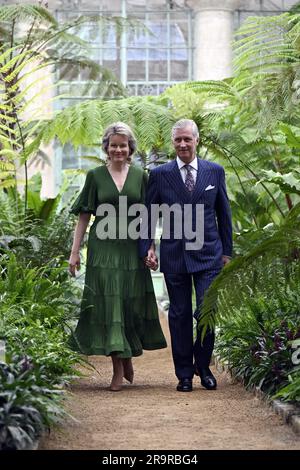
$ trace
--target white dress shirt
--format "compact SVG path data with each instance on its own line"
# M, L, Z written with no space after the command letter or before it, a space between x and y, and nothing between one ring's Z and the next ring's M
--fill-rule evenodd
M184 167L186 165L177 155L176 159L178 167L180 171L183 182L185 182L187 171ZM197 160L196 156L189 164L192 168L191 169L192 175L194 179L195 184L196 183L198 167Z

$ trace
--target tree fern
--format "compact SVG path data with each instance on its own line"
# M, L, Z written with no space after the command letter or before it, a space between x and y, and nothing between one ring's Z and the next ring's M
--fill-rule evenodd
M287 138L283 127L299 129L300 123L300 109L297 103L297 74L300 69L299 47L296 40L299 35L299 15L284 14L276 17L269 18L250 18L238 32L234 47L236 62L233 77L222 81L189 82L183 86L173 87L170 91L169 96L176 106L177 96L184 88L203 98L202 108L198 112L200 117L195 119L200 128L201 142L207 149L208 158L214 157L221 160L229 174L235 173L237 182L246 197L249 190L245 185L246 180L255 185L254 179L263 183L264 178L261 168L285 174L296 164L295 151L295 138ZM266 193L282 217L286 211L286 206L289 210L298 198L291 199L287 193L284 197L281 193L272 194L265 184L261 190L257 185L254 189L259 197ZM279 219L271 210L269 219ZM260 220L265 224L265 216Z
M289 270L288 261L297 260L299 256L300 240L300 202L290 212L280 226L274 227L270 232L266 231L263 240L258 242L253 249L231 261L222 271L212 284L205 297L200 324L204 325L204 329L214 326L216 321L216 314L215 307L217 302L218 294L222 298L231 299L237 307L243 302L242 289L256 288L260 289L270 282L270 272L278 272L284 273L285 269ZM259 283L255 276L252 281L245 282L245 276L253 276L259 263L264 267L267 277ZM222 315L231 315L231 310L222 309ZM274 280L279 278L274 273Z
M58 113L53 120L46 122L41 131L40 138L47 143L57 136L62 143L69 142L76 146L80 145L92 145L100 142L103 129L113 122L122 120L131 126L137 137L139 146L138 151L142 152L151 150L151 148L162 148L170 150L170 144L171 128L174 122L171 110L166 107L161 105L158 99L147 97L130 97L132 98L106 101L98 100L92 100L80 103L70 107Z
M19 4L13 5L2 5L0 9L0 22L9 23L13 21L30 21L33 19L43 23L47 25L57 26L57 22L53 16L49 11L41 6L37 5Z

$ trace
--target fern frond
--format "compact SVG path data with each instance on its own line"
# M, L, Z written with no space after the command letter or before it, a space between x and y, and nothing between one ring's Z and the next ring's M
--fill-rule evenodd
M10 160L12 161L16 159L16 153L13 151L9 149L4 149L0 151L0 169L6 171L14 171L15 169L15 165L9 161L6 160ZM5 160L1 160L1 157L5 157Z
M291 33L291 21L299 24L299 15L291 16L288 12L274 17L251 17L246 20L238 31L236 36L241 38L234 43L235 62L235 69L237 74L243 70L250 69L253 67L257 68L257 63L260 70L262 71L267 67L277 65L279 69L287 63L291 61L298 62L299 58L295 50L293 43L293 33Z
M10 177L10 173L8 173L3 177L6 178L2 181L0 181L0 188L5 189L11 188L15 188L16 186L16 179Z
M276 259L281 265L285 257L289 256L293 252L293 248L299 249L300 245L300 239L299 235L300 225L300 202L288 216L284 221L282 225L276 228L273 233L260 243L248 253L231 261L221 272L212 284L208 291L204 301L200 323L205 329L209 326L214 325L216 321L215 306L218 293L227 292L230 294L232 287L243 273L251 273L259 259L266 257L266 263L273 263ZM231 313L229 309L228 314L222 310L222 315L230 315Z
M155 99L150 98L132 98L106 101L96 100L92 100L80 103L70 107L60 112L52 121L48 121L43 127L41 139L47 143L56 136L63 144L69 142L76 146L81 145L88 145L92 146L97 142L99 142L104 128L116 121L123 121L129 124L133 129L138 141L139 147L139 151L143 152L157 146L168 146L170 142L171 127L174 121L171 112L166 107L159 105Z
M80 159L86 160L96 165L97 166L101 164L105 164L106 163L105 159L99 158L101 157L92 156L88 156L84 155L84 156L81 155Z
M47 9L37 5L25 5L20 4L16 5L2 5L0 8L0 22L9 22L18 20L22 22L23 21L27 21L35 19L45 24L50 25L57 26L57 22L55 18Z

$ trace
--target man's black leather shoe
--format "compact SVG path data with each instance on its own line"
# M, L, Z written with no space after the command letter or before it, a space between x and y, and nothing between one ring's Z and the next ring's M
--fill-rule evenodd
M177 391L184 392L190 392L193 390L192 383L192 379L188 378L183 378L185 379L180 379L177 386Z
M209 368L201 368L203 369L199 369L199 373L201 381L202 386L206 388L208 390L215 390L217 387L217 383L215 378Z

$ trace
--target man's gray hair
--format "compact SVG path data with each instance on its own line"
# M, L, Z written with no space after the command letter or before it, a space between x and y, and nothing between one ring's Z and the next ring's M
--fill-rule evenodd
M199 136L199 131L195 121L194 121L190 119L181 119L177 121L172 128L172 140L177 129L181 129L189 127L192 129L193 136L194 135L198 140Z

